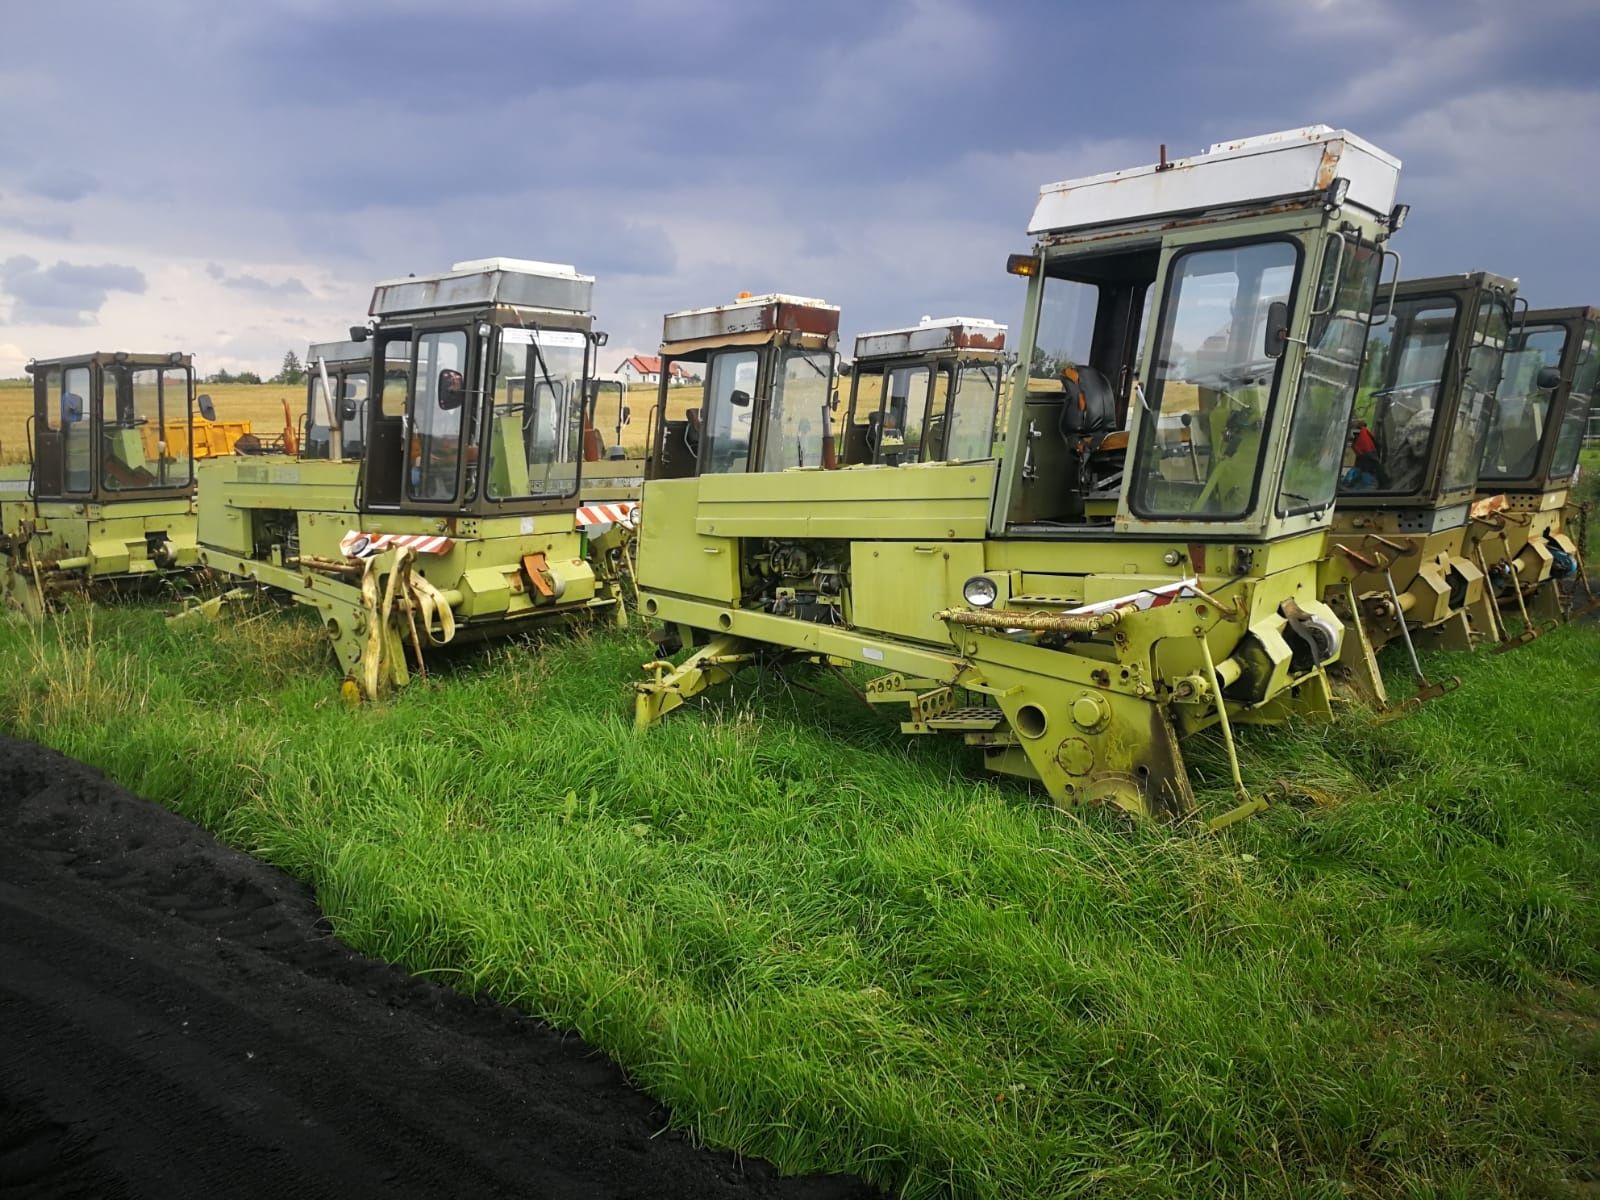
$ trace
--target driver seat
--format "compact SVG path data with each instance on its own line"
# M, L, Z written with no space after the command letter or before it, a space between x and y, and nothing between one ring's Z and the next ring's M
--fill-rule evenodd
M1092 452L1105 437L1117 428L1115 393L1107 377L1096 368L1069 365L1061 369L1064 399L1059 421L1060 432L1070 447L1080 454Z

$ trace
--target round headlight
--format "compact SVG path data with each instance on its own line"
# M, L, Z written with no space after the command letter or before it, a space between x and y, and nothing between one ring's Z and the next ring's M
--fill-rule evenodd
M963 586L962 595L968 604L976 608L987 608L994 604L998 595L997 585L990 577L979 575L968 579Z

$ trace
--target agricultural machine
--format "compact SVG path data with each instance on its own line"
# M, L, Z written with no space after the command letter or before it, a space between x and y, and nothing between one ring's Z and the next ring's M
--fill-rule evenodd
M1466 556L1482 568L1500 608L1519 614L1523 630L1507 639L1510 645L1529 640L1565 614L1559 586L1569 580L1588 594L1589 586L1583 562L1581 527L1588 513L1581 513L1576 541L1567 530L1568 500L1600 370L1600 311L1584 307L1530 311L1512 335L1496 400L1496 414L1477 478L1477 495L1466 530Z
M341 460L233 457L204 463L200 476L200 561L227 574L280 589L320 613L345 676L347 698L372 697L409 679L407 655L423 670L426 651L453 640L512 632L543 624L604 615L623 620L613 546L593 543L575 523L582 467L581 442L594 348L604 342L589 313L593 279L564 266L506 258L458 263L450 272L377 284L371 304L370 371L384 382L369 398L358 467Z
M30 362L34 399L29 431L30 466L12 474L0 500L0 540L7 600L32 618L41 618L61 595L150 584L198 566L194 499L194 384L191 358L185 354L100 353ZM210 397L199 398L206 417L212 417Z
M1354 135L1320 126L1217 145L1190 158L1044 186L1028 230L1038 241L1007 265L1029 285L1002 459L647 480L636 576L644 613L662 623L662 646L682 641L687 658L649 663L635 703L642 728L753 662L863 664L880 672L866 687L868 701L907 707L906 734L955 736L980 749L990 770L1040 781L1057 803L1105 802L1140 814L1184 815L1195 805L1179 739L1214 726L1222 734L1239 803L1211 823L1218 826L1262 806L1245 794L1234 753L1233 726L1330 714L1326 665L1338 660L1347 631L1322 596L1319 574L1344 437L1389 236L1405 212L1394 204L1400 163Z
M663 321L661 382L651 436L647 480L780 471L792 467L834 466L832 422L839 309L822 301L781 294L743 295L733 304L666 314ZM686 389L669 386L673 364L693 364L704 380L700 404L677 416L669 412L669 399Z
M1483 272L1400 282L1387 314L1369 338L1347 439L1323 579L1324 595L1347 623L1355 618L1374 651L1396 640L1404 645L1418 685L1416 701L1443 694L1454 682L1429 682L1415 653L1416 644L1466 650L1500 632L1481 565L1467 555L1464 541L1512 320L1516 281ZM1355 693L1380 708L1388 698L1370 654L1354 640L1347 642L1339 673Z
M353 340L310 344L307 353L307 403L297 439L299 456L307 459L358 460L364 454L373 365L372 347L365 327L352 328L352 333L361 335ZM405 342L389 342L381 387L405 389L409 366ZM350 470L352 489L357 472Z
M848 413L844 429L842 463L894 465L919 462L976 460L993 457L997 408L1003 379L1005 326L983 319L959 317L939 319L925 317L917 326L862 334L856 337Z

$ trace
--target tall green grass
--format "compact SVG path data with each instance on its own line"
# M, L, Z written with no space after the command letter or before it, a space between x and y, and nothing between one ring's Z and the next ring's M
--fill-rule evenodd
M352 711L334 699L334 675L316 626L281 614L175 630L145 611L70 615L41 632L0 627L0 709L10 730L55 745L312 883L340 936L365 951L542 1015L605 1048L702 1138L800 1170L855 1170L913 1196L1550 1196L1600 1179L1600 737L1600 633L1566 627L1508 655L1436 656L1429 670L1462 674L1462 690L1387 723L1349 712L1333 727L1244 731L1246 782L1279 803L1221 837L1057 810L1021 785L983 780L960 746L906 738L831 677L757 677L639 737L631 729L627 688L648 648L620 633L467 650L393 701ZM1206 799L1228 803L1227 770L1216 741L1202 736L1188 750Z

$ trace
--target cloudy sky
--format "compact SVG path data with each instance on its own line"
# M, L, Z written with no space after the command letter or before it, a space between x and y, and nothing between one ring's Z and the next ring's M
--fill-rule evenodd
M1206 4L1039 0L815 0L799 6L728 0L451 0L258 0L251 2L10 3L0 91L0 376L18 374L25 359L91 348L189 349L203 369L275 369L284 354L363 320L373 281L494 254L570 262L597 277L596 310L617 354L654 348L663 311L727 301L739 290L816 294L842 306L846 335L954 311L1017 323L1019 283L1003 274L1042 182L1151 162L1161 141L1176 155L1230 138L1318 122L1348 127L1405 160L1401 191L1414 216L1397 242L1409 275L1483 268L1518 276L1533 304L1600 303L1595 197L1600 191L1600 5L1593 0L1216 0Z

